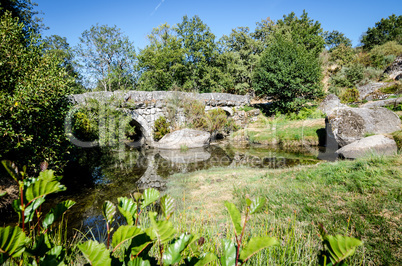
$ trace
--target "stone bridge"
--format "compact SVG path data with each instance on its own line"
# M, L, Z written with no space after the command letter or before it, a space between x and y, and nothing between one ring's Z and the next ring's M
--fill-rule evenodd
M131 117L135 126L139 129L142 136L140 140L136 142L135 146L139 146L145 144L152 146L154 142L153 138L154 126L155 120L162 116L169 117L168 112L174 109L176 122L180 124L184 124L186 119L182 108L179 108L180 104L187 101L195 100L199 101L205 105L205 111L217 108L222 108L229 116L234 118L236 122L240 124L243 115L236 111L241 107L250 104L249 96L245 96L222 93L206 93L202 94L182 92L160 91L116 91L114 92L90 92L82 94L78 94L69 96L69 100L76 106L88 105L91 101L101 102L113 106L127 114Z

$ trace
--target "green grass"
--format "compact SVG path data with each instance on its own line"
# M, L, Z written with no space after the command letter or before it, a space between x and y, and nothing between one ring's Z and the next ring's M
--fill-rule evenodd
M244 134L247 136L250 143L274 144L274 145L278 144L283 147L290 147L308 145L319 145L321 136L324 132L325 128L325 121L323 118L302 120L291 120L285 116L280 116L274 119L267 118L261 114L255 123L250 124L247 129L240 130L234 133L231 137L235 137Z
M376 157L354 161L346 161L278 170L254 169L244 168L236 169L220 168L173 176L168 184L167 193L175 197L178 203L178 213L174 218L180 228L198 233L208 239L205 250L220 249L220 238L231 237L231 227L228 216L223 206L223 200L233 201L238 208L245 208L245 198L261 196L267 198L267 204L262 213L251 218L247 232L248 236L264 235L275 236L281 241L281 247L267 250L257 255L249 265L316 265L318 251L321 247L317 227L317 222L322 222L331 234L349 235L363 240L364 244L352 258L349 264L376 265L402 265L402 248L400 244L402 235L401 221L402 156L388 158Z

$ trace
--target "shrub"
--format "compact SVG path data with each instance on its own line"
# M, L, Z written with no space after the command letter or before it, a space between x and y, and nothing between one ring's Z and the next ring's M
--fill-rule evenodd
M359 99L359 92L355 87L353 88L349 88L347 89L342 93L340 98L343 103L348 103L357 102Z
M331 85L337 87L350 87L354 86L360 82L364 77L364 68L361 64L355 63L356 64L351 64L346 67L343 67L340 72L331 77L330 82Z
M345 46L344 44L340 44L339 46L334 49L330 52L330 61L334 62L340 66L343 66L352 63L355 57L353 48L349 46Z
M303 107L299 112L291 113L287 114L287 117L292 120L304 120L309 119L324 118L325 116L325 114L323 112L316 108L311 108Z
M370 58L371 64L372 66L377 68L384 69L395 60L396 56L402 54L402 45L397 43L396 41L391 41L384 44L377 46L374 47L370 52Z
M159 140L164 136L170 132L169 124L164 116L161 116L155 121L154 126L154 140L158 141Z

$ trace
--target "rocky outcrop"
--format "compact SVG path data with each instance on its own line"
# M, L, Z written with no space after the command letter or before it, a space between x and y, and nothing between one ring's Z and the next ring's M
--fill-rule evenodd
M385 100L370 102L366 103L360 106L363 108L376 108L380 107L391 106L395 107L402 103L402 97L398 97L400 98L393 98Z
M192 148L198 148L208 146L210 142L211 137L210 133L203 131L191 129L184 129L178 130L173 132L166 135L158 142L154 142L153 145L155 148L164 149L182 149L183 147Z
M394 61L391 65L386 68L383 74L383 76L386 75L390 78L393 79L395 79L402 74L402 55L399 55Z
M401 120L395 113L385 108L377 108L373 109L363 108L336 108L327 118L327 123L329 123L334 137L338 144L342 147L361 139L368 134L380 134L391 133L401 129Z
M346 105L342 104L340 100L337 96L333 94L329 94L321 103L319 107L319 111L320 110L327 115L331 115L330 114L334 109L338 108L347 107Z
M370 83L363 86L358 86L357 89L359 92L359 99L362 100L366 99L367 100L371 100L376 99L382 95L384 94L382 93L378 95L375 93L380 89L389 86L389 83L380 82L376 82L374 83Z
M349 159L354 159L372 155L395 155L397 152L397 146L395 141L383 135L376 135L367 137L347 145L336 151L337 154L344 158Z

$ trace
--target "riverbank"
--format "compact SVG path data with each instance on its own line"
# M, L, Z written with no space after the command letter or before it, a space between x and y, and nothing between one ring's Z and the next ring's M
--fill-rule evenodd
M218 168L186 174L176 174L169 179L167 192L177 200L177 211L174 218L180 228L187 231L196 232L207 239L206 249L216 249L220 244L220 238L230 234L232 230L228 215L224 208L224 200L229 200L244 210L245 198L261 196L267 198L267 203L262 213L251 218L248 234L277 236L282 242L281 247L259 254L255 259L255 263L267 263L277 265L290 264L315 265L318 251L321 247L316 224L321 221L331 234L349 235L363 240L364 244L357 252L349 263L368 265L397 265L402 263L402 249L400 242L402 237L401 214L402 200L401 196L402 186L402 155L387 158L375 157L353 161L324 162L317 165L284 169Z
M315 146L322 145L325 140L325 118L314 118L299 120L292 120L283 115L276 116L275 118L269 118L260 113L255 122L251 122L244 128L232 134L229 138L232 142L255 143L266 145L277 145L284 148L303 146Z

